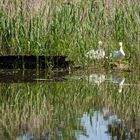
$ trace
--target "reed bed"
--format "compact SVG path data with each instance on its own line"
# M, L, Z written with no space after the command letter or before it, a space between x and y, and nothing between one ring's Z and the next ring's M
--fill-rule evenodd
M110 2L107 0L92 1L92 0L85 1L79 0L68 1L64 0L60 1L48 0L49 1L41 0L25 0L24 2L20 0L1 0L0 5L0 50L1 55L8 54L33 54L38 55L42 54L47 55L64 55L68 56L70 60L75 60L76 63L83 62L85 59L84 54L89 50L97 47L98 40L102 40L104 42L105 48L107 55L118 48L118 42L121 41L123 42L125 47L125 51L130 61L138 63L138 56L140 52L139 40L140 31L139 27L140 23L140 8L137 0L131 1L123 1L119 2L115 0Z

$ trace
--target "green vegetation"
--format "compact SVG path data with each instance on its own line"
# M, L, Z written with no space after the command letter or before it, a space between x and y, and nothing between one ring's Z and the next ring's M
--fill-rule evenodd
M37 55L41 54L50 55L67 55L71 60L75 60L77 62L83 62L85 58L83 54L89 50L96 47L99 40L103 41L107 55L118 48L118 42L121 41L123 42L125 47L125 51L127 55L133 62L137 63L139 58L140 48L139 44L140 38L139 33L140 35L140 5L135 0L128 3L127 1L121 2L117 2L114 0L109 3L106 1L98 0L100 1L84 0L78 1L74 0L69 2L65 2L64 0L59 1L51 0L46 1L42 0L41 2L37 0L30 1L15 0L11 1L7 0L1 0L0 5L0 54L33 54Z
M0 136L4 139L17 139L14 137L21 135L25 132L30 132L36 137L43 133L47 133L47 132L51 135L51 139L55 139L59 137L61 132L61 137L68 140L73 139L74 134L78 131L86 135L86 131L80 123L80 118L82 118L83 114L86 113L90 114L92 118L93 116L94 110L102 111L103 107L107 107L125 121L128 122L139 117L140 116L139 99L140 101L139 86L140 76L136 74L134 75L126 74L120 75L126 78L122 93L118 93L118 85L115 85L109 82L105 82L98 86L91 82L84 80L71 80L60 82L51 82L49 83L45 82L37 83L5 84L7 83L0 84L1 88L0 105L0 123L1 131ZM86 74L85 72L81 74Z
M77 64L85 62L85 53L93 48L96 48L99 40L102 40L104 44L106 53L109 57L110 53L119 48L118 42L122 41L124 45L124 50L130 63L135 65L140 66L139 56L140 52L140 6L136 0L129 3L127 1L121 2L117 2L113 0L109 3L105 0L73 0L69 2L64 2L67 0L30 0L0 0L0 55L9 54L24 54L47 55L66 55L70 60L74 60ZM113 112L126 121L140 116L140 110L139 106L140 94L139 95L140 87L139 82L140 80L139 73L132 75L126 73L123 75L126 79L125 83L127 83L123 88L122 93L118 93L118 85L115 85L108 82L103 83L99 86L86 81L87 80L70 80L61 82L43 83L32 83L10 84L0 83L0 129L0 136L3 140L7 135L8 139L14 139L24 131L30 132L36 135L47 132L51 135L51 139L56 139L61 134L64 139L73 139L74 133L76 131L82 131L85 135L86 133L79 120L84 113L88 112L92 118L94 110L98 110L102 111L103 107L107 106Z

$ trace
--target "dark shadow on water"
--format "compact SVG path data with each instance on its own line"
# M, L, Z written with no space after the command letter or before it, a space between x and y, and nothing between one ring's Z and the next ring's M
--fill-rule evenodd
M69 72L65 68L65 70L60 69L62 70L57 69L53 71L50 71L43 69L38 70L34 69L30 69L26 70L28 69L23 70L17 69L4 69L2 70L1 68L0 73L0 83L18 83L35 82L44 82L42 81L47 82L60 81L65 80L64 77L66 74L67 76Z

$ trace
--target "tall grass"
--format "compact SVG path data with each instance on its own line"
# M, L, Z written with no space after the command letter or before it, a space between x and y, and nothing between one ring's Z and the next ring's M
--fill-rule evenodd
M139 27L140 23L140 7L137 1L127 2L129 1L118 2L114 0L110 2L106 1L94 1L90 0L86 1L73 1L69 2L63 1L54 1L50 0L46 2L45 0L40 1L36 0L29 1L13 0L14 1L6 0L1 0L0 5L0 51L1 54L30 54L61 55L67 55L69 58L78 62L84 61L84 54L89 50L97 47L97 43L100 39L104 42L105 48L108 56L114 50L118 49L118 42L121 41L124 43L126 53L131 60L138 61L138 55L140 51L140 45L139 47L140 38L139 40L140 31Z

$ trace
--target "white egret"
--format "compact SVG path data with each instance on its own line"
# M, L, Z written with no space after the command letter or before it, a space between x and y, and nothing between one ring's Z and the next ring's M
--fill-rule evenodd
M125 54L123 50L122 42L119 42L120 48L119 50L114 52L113 55L113 57L114 61L119 63L120 64L121 64L121 60L125 57Z
M99 60L104 58L105 56L105 51L104 50L102 41L99 41L98 44L98 49L96 50L93 49L86 53L86 57L89 59L95 59Z

